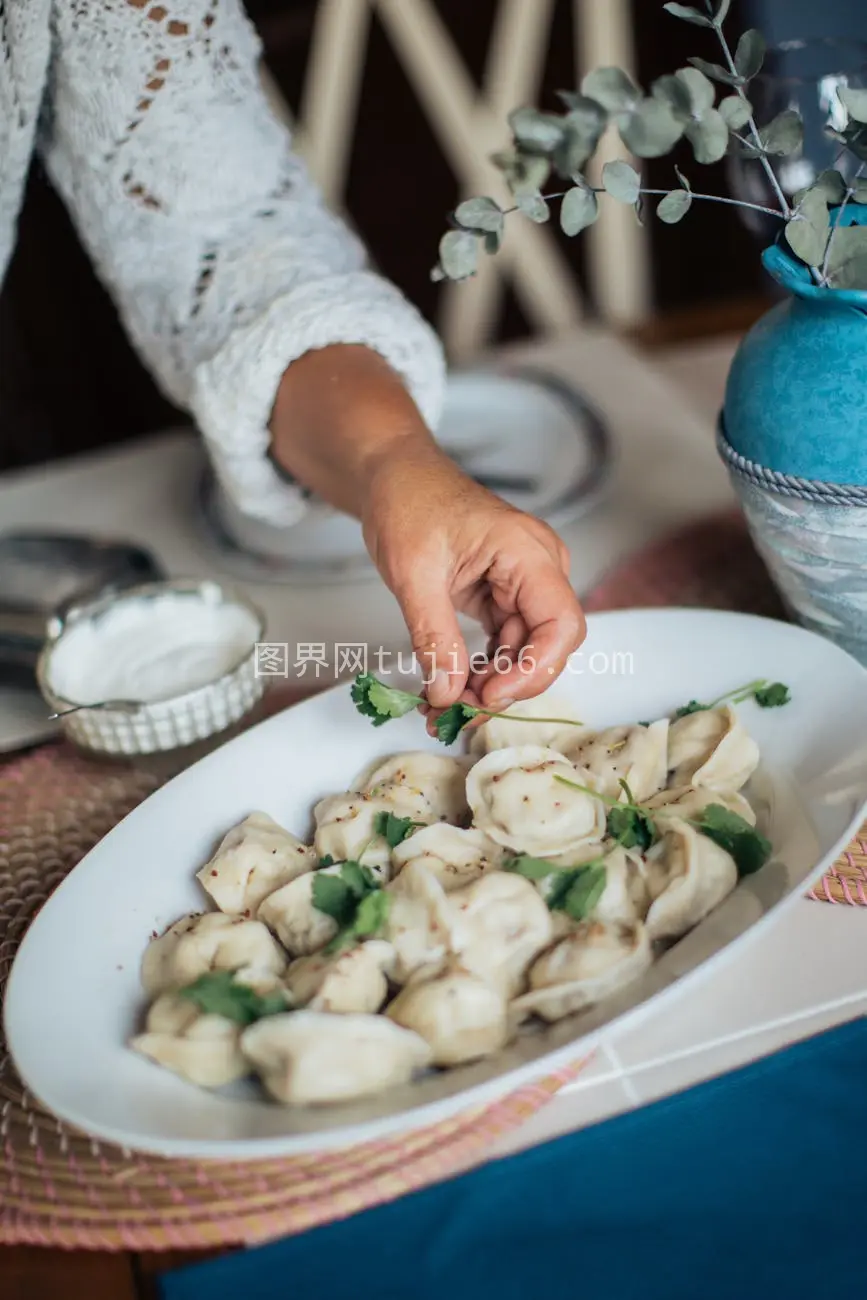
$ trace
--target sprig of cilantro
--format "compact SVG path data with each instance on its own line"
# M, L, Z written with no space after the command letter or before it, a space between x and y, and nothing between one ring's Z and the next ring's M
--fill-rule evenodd
M202 1013L219 1015L238 1024L247 1025L267 1016L287 1011L290 1007L287 998L279 990L262 996L249 986L237 981L232 971L218 970L205 973L192 983L178 991L178 995L193 1002Z
M688 824L723 848L734 859L740 877L753 873L766 864L773 850L770 841L738 814L719 804L708 804L699 817L688 819ZM635 801L625 780L620 782L629 802L621 802L556 774L554 780L597 798L610 807L607 820L607 833L624 848L636 848L642 853L646 852L658 838L659 832L651 810Z
M357 675L351 688L351 697L360 713L370 719L375 726L380 726L392 719L404 716L420 705L428 703L424 698L384 684L370 673ZM495 718L503 715L502 711L493 711L459 701L440 712L434 724L438 739L445 745L452 744L470 721L478 717ZM509 714L510 721L559 725L584 725L575 719L552 718L533 718Z
M592 913L604 891L607 881L607 870L603 858L573 867L561 867L543 859L520 855L505 864L504 869L520 875L529 880L540 881L555 876L554 881L545 898L550 911L565 911L574 921L582 921Z
M691 819L691 825L726 851L735 861L739 877L752 874L765 865L772 853L771 842L738 814L718 804L709 804L698 818Z
M341 865L339 874L328 875L323 872L315 872L312 887L312 904L337 922L339 930L323 951L330 955L361 940L379 933L387 918L391 898L383 889L369 868L356 862L349 861Z
M389 847L393 849L403 842L410 834L423 824L414 821L410 818L402 818L390 812L382 811L376 815L374 822L374 828L377 834L386 840Z
M727 692L708 704L693 700L676 710L672 716L675 720L702 711L712 710L727 702L736 705L751 698L762 708L780 707L790 702L791 698L790 690L785 684L778 682L770 682L765 679L758 679L731 691Z

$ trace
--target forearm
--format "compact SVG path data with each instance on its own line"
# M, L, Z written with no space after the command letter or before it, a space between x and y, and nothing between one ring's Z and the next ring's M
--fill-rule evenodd
M288 368L279 386L271 418L272 454L279 466L314 493L345 513L361 519L375 481L384 466L397 456L423 464L439 460L442 455L402 380L381 356L364 346L334 345L306 353Z

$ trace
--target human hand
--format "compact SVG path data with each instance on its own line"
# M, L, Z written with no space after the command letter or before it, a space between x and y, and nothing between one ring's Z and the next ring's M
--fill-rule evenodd
M534 697L551 685L585 637L585 619L569 580L569 555L563 543L546 524L511 507L466 476L434 445L406 446L381 464L370 482L362 518L366 544L386 584L398 600L427 683L426 698L436 711L461 699L499 711L515 700ZM489 636L487 666L472 664L456 617L461 612L479 621Z

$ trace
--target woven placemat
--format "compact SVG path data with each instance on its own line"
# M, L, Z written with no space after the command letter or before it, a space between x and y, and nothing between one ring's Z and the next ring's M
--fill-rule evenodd
M290 1159L235 1163L173 1161L138 1156L78 1134L42 1110L24 1090L4 1050L0 1059L0 1242L100 1249L190 1249L258 1242L297 1232L356 1212L472 1167L486 1158L496 1137L523 1123L581 1070L582 1061L484 1108L474 1108L441 1124L378 1143ZM4 988L14 954L31 919L64 876L114 824L156 788L166 775L91 761L62 743L0 764L0 992ZM747 610L775 617L786 617L738 516L728 515L694 526L613 570L585 602L587 610L676 604ZM813 896L826 901L867 904L867 836L855 842ZM283 707L293 699L275 692L268 707Z

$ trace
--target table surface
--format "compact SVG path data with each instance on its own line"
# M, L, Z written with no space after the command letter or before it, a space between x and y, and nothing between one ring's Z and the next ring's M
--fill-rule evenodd
M867 918L861 909L802 900L773 929L746 949L734 977L725 973L689 985L672 1007L625 1034L612 1033L580 1078L518 1131L500 1140L490 1155L503 1154L614 1115L738 1066L796 1040L867 1012ZM517 349L517 357L542 364L578 386L608 416L616 446L616 464L606 495L590 514L562 530L573 556L573 581L579 592L587 590L611 564L675 526L731 503L729 480L714 451L713 426L735 340L727 338L668 350L647 359L602 332L584 331L572 337ZM165 434L136 445L0 478L0 514L4 527L90 528L98 516L101 528L152 545L170 571L198 576L217 572L216 558L194 523L192 506L202 450L188 434ZM270 639L295 643L349 641L403 648L405 633L396 604L380 584L366 583L354 586L315 588L246 585L267 613ZM65 1289L78 1280L97 1297L143 1295L143 1275L166 1264L165 1258L66 1259ZM49 1270L48 1252L6 1251L2 1296L49 1296L38 1270Z

